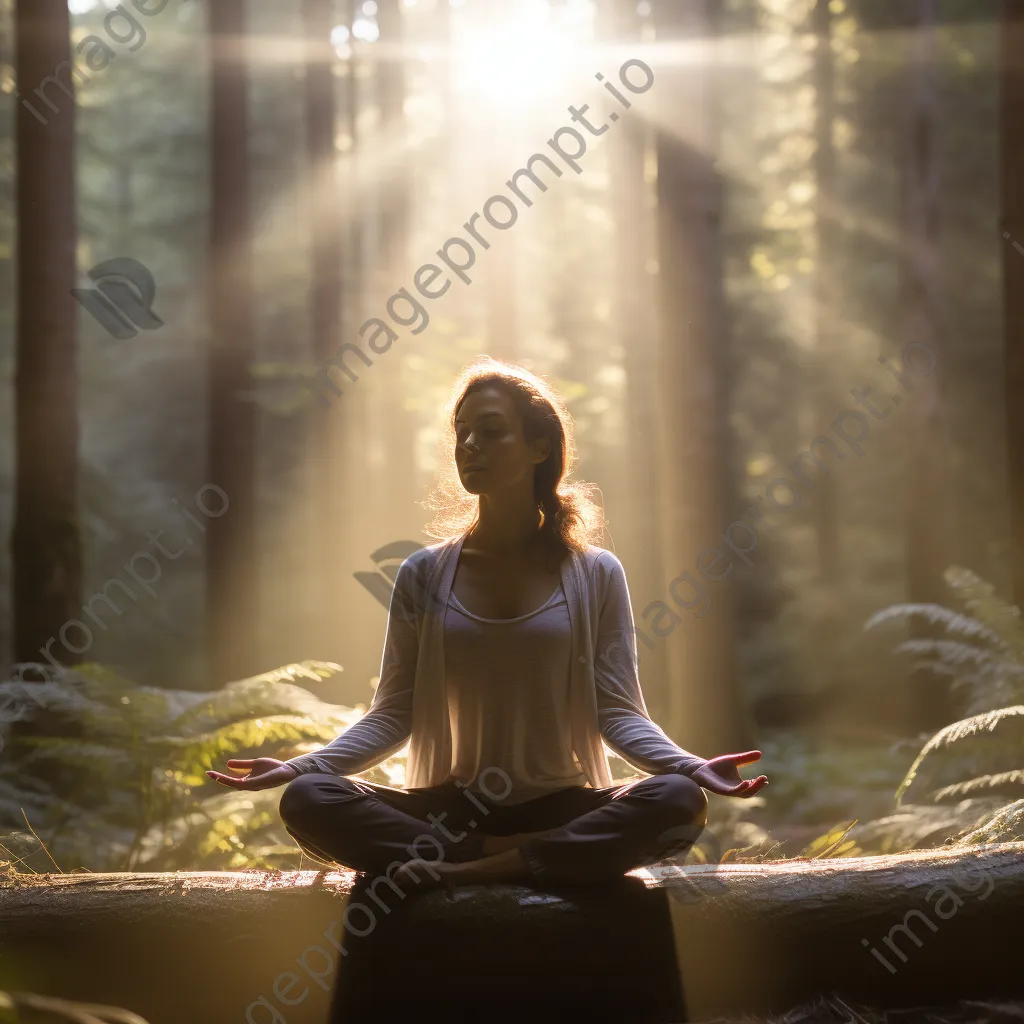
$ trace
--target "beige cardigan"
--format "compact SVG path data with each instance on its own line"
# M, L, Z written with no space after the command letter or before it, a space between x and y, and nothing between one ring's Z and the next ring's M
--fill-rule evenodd
M436 787L447 779L452 765L452 737L445 681L443 634L444 618L464 535L417 550L400 566L391 600L379 685L365 716L321 750L288 761L300 772L326 772L338 775L357 774L387 758L409 740L406 788ZM634 623L623 566L612 552L590 545L585 553L572 552L562 563L562 581L571 623L573 650L570 687L570 720L572 747L590 786L600 788L613 786L605 744L635 767L649 774L679 773L689 775L706 760L679 747L650 719L638 681Z

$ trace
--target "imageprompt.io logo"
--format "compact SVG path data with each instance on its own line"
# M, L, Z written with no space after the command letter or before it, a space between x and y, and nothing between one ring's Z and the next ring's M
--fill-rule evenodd
M388 544L373 552L370 557L378 568L378 572L354 572L353 576L387 611L390 606L391 596L396 582L399 568L408 556L424 546L412 540L400 540Z
M114 338L125 339L136 337L140 329L150 331L162 327L165 323L152 310L155 294L155 282L148 268L134 259L124 257L104 261L88 271L88 277L97 284L95 288L74 288L70 293Z

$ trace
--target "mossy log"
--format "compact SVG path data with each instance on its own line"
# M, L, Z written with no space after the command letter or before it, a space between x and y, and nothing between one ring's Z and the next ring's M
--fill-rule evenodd
M949 1003L961 998L1024 997L1020 924L1024 917L1024 842L973 849L946 849L879 857L650 869L599 888L468 886L399 895L387 884L346 873L258 872L39 876L0 884L0 987L122 1006L157 1024L325 1024L329 1022L409 1020L481 1021L582 1019L661 1023L781 1009L826 992L881 1007Z

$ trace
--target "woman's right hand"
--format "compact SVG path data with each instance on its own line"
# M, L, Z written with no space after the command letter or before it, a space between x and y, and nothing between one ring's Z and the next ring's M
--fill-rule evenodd
M293 767L284 762L268 757L260 757L253 759L228 759L227 764L228 770L240 774L227 775L211 770L206 771L207 776L221 784L237 790L255 791L267 789L286 784L298 776L299 772Z

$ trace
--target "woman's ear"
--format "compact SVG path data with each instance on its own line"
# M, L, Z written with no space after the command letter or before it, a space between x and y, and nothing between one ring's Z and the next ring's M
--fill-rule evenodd
M551 450L550 438L544 437L540 437L534 439L531 443L535 464L539 464L545 461L549 457Z

